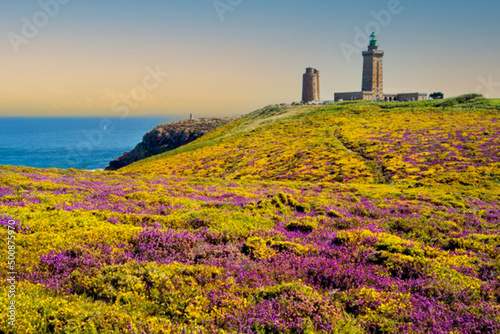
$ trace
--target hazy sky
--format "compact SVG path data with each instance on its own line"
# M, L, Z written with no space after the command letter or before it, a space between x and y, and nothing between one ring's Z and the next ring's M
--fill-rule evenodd
M500 3L496 1L367 0L351 1L311 0L147 0L75 0L7 1L3 0L0 16L0 65L0 115L120 115L128 111L135 115L185 115L192 113L198 116L243 114L271 103L299 101L301 96L302 75L306 67L316 67L321 73L321 99L330 100L336 91L355 91L361 89L361 51L356 45L366 48L367 43L359 32L377 30L380 48L385 51L384 64L384 83L386 93L442 91L448 96L477 91L492 97L500 97L500 69L498 57L500 53Z

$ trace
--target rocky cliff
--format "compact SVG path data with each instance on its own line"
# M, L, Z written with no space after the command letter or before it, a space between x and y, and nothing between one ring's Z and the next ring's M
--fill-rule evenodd
M203 119L189 120L160 125L143 136L143 141L136 146L133 150L124 154L110 163L106 170L116 170L148 157L172 150L189 143L197 139L221 126L227 124L236 118L205 118Z

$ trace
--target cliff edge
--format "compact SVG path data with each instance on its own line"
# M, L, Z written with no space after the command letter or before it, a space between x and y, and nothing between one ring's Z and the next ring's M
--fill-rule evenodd
M226 118L206 118L182 121L160 125L144 135L142 142L137 145L133 150L124 154L110 163L106 170L111 171L117 170L121 168L143 159L172 150L189 143L218 128L231 122L237 118L228 117Z

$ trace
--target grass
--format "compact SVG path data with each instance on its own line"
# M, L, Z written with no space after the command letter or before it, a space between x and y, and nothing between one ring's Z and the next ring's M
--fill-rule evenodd
M5 227L14 221L18 277L17 328L13 330L5 316L0 321L0 333L365 333L500 333L499 285L500 223L500 113L497 100L474 99L401 103L347 102L324 106L268 107L250 114L176 150L141 161L116 172L94 172L0 166L0 225ZM0 307L7 309L9 286L4 279L0 285ZM9 232L7 228L0 229L0 247L6 250ZM2 277L7 276L7 266L0 266ZM443 101L450 106L435 106Z

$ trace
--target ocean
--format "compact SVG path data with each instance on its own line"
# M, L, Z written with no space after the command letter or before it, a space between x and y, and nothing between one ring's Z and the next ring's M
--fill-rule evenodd
M114 118L0 118L0 165L6 165L25 166L43 168L70 168L92 170L104 169L110 162L124 153L133 149L142 139L143 135L157 125L176 120L168 117L147 117L143 118L128 118L124 119Z

